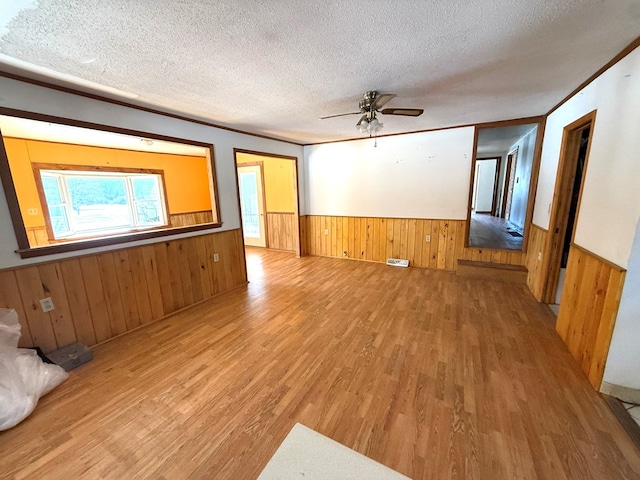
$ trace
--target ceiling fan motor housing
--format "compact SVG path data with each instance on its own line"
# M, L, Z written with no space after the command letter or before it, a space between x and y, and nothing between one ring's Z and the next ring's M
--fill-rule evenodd
M375 99L377 95L377 91L369 91L364 94L364 99L359 102L359 107L363 113L372 111L372 107Z

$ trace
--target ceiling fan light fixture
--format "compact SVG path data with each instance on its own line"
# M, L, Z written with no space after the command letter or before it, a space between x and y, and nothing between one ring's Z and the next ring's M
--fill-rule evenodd
M375 137L379 131L383 128L383 124L376 118L377 113L382 114L410 116L416 117L422 114L424 110L415 108L388 108L381 111L381 107L386 104L395 97L395 94L380 94L376 91L366 91L362 99L359 103L360 111L323 117L322 119L332 118L347 115L358 114L362 115L356 126L360 133L367 134L371 137Z
M361 133L370 135L368 136L374 136L378 131L382 129L383 125L375 116L370 120L363 119L357 127Z

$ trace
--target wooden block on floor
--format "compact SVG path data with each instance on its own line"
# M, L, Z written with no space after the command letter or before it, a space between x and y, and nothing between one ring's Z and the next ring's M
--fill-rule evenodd
M527 269L523 266L493 263L465 260L458 260L456 271L456 275L478 278L484 278L507 283L522 284L526 284L527 278Z

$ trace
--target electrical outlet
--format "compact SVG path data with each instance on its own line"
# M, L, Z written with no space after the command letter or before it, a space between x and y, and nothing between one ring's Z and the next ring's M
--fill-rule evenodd
M38 209L36 208L29 208L28 210L28 214L31 216L37 216L38 214Z
M325 235L328 235L329 231L328 229L325 229Z
M425 242L430 242L431 240L431 235L426 235L425 238Z
M343 251L343 255L344 257L348 256L348 252L347 251Z
M213 257L214 261L215 262L219 262L219 255L218 253L214 253Z
M40 300L40 304L43 312L47 312L51 311L55 309L54 304L51 298L52 297L47 297Z
M537 258L539 262L542 258L542 254L543 253L539 252Z

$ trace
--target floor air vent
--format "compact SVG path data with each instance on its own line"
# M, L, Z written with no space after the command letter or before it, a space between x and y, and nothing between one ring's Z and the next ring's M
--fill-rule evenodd
M388 258L386 262L387 265L402 267L408 267L409 265L409 260L405 259Z

